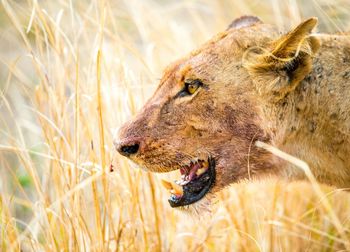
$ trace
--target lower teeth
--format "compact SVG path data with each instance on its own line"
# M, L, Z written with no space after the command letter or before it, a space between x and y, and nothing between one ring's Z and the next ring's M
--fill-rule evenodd
M181 182L180 180L180 185L183 186L189 183L191 181L189 180L182 180Z
M188 175L184 174L181 175L181 180L175 180L174 182L170 182L165 180L161 180L162 185L168 190L169 190L171 194L176 196L177 197L182 197L183 195L183 186L189 183L193 179L201 175L207 171L209 166L207 162L199 161L201 162L195 164L200 166L202 168L198 168L196 172L192 171L193 174L190 177L191 173L189 174L187 172L190 172L189 170L186 170ZM181 170L179 171L182 173Z
M170 182L165 180L161 180L162 185L173 194L177 196L182 196L183 194L183 187L177 182L183 182L181 181L175 181L175 184L174 182Z

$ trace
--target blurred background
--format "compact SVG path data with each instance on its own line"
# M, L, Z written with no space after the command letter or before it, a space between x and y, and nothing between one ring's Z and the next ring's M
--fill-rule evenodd
M350 195L343 190L322 186L322 198L310 184L301 182L287 183L273 180L245 183L233 186L220 193L211 211L189 215L182 211L171 209L167 202L168 194L160 185L159 178L172 175L148 174L115 153L112 144L113 135L121 124L131 118L153 92L167 64L193 50L218 32L223 31L232 20L242 15L256 15L262 20L287 30L305 18L315 16L319 18L318 32L330 33L350 31L350 0L265 0L177 0L126 0L77 1L69 0L1 0L0 9L0 251L241 251L344 251L350 249ZM110 172L111 162L114 171Z

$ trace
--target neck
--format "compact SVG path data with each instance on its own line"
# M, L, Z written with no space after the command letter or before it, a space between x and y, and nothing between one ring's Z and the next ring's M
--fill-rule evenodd
M278 102L264 103L263 108L263 119L266 130L272 134L272 144L283 151L305 161L319 181L339 186L349 186L350 176L350 166L346 161L350 152L350 103L349 99L350 93L350 88L348 84L350 80L350 42L339 42L340 38L335 38L328 36L323 40L320 51L314 59L312 71L299 84L296 89ZM288 164L285 170L285 176L296 178L304 177L300 169ZM339 47L337 43L341 43L344 47Z

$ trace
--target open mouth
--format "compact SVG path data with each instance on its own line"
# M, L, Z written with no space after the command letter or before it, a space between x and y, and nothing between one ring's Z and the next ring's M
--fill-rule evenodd
M198 201L204 197L210 190L214 184L216 175L215 168L215 160L212 158L208 158L208 161L200 160L192 162L188 165L180 168L181 180L176 180L173 182L162 180L163 186L170 191L171 195L168 201L171 207L177 207L189 205L194 203Z

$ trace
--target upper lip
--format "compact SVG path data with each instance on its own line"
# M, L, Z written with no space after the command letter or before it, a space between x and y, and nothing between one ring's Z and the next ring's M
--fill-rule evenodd
M216 173L215 168L215 159L209 157L207 162L202 160L195 162L191 162L190 166L185 166L179 169L182 175L182 180L178 181L175 181L176 184L169 182L163 181L163 183L167 189L170 189L171 195L168 201L171 207L177 207L189 205L198 201L204 197L210 190L213 186L215 182Z

